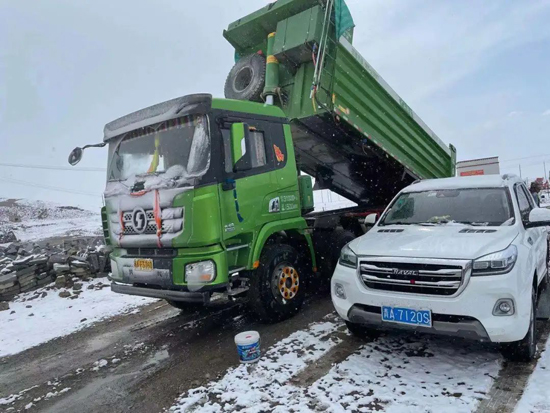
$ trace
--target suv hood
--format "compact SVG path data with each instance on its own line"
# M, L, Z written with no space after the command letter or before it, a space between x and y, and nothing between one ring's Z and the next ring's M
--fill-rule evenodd
M358 255L408 257L456 259L474 259L490 253L502 250L508 247L518 234L517 226L493 227L476 227L456 224L454 225L427 226L407 225L395 225L375 227L365 234L350 243L350 248ZM460 232L465 230L478 231L476 232ZM480 232L486 230L495 232ZM389 230L393 232L384 232Z

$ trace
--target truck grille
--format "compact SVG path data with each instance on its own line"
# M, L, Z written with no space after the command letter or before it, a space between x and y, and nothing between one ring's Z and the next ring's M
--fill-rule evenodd
M366 287L371 289L406 293L445 296L451 296L455 294L464 283L465 267L461 265L453 265L434 263L425 263L393 262L369 260L360 262L359 272L361 280Z
M132 211L127 211L122 214L124 223L124 230L123 235L131 235L140 234L135 229L132 222ZM143 234L157 234L157 225L154 219L154 213L152 209L145 211L148 222Z

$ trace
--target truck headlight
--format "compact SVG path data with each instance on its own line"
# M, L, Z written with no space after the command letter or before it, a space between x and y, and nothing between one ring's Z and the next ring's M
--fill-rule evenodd
M340 264L347 267L355 269L357 268L357 255L350 249L349 245L350 244L346 245L342 248L339 263Z
M216 277L216 267L214 261L209 260L188 264L185 267L185 280L187 284L195 285L200 284L206 284L212 282Z
M518 252L516 245L511 245L504 250L487 255L476 259L473 263L472 276L481 276L505 274L511 271L514 266L517 259Z

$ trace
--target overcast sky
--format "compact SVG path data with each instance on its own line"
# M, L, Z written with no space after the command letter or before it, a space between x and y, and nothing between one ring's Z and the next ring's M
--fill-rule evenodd
M67 167L67 155L73 147L101 141L104 123L137 109L188 93L207 92L222 97L225 78L233 62L233 50L221 35L228 24L269 2L261 0L211 0L191 1L95 0L91 2L68 0L0 0L0 163ZM550 172L550 11L550 0L527 1L347 0L356 24L354 45L362 54L443 141L457 146L459 160L500 155L502 172L518 172L518 164L522 164L523 177L542 176L544 159ZM94 208L100 205L105 173L90 171L29 169L0 166L0 196L39 199ZM106 150L87 150L79 168L105 168ZM54 191L56 187L75 193Z

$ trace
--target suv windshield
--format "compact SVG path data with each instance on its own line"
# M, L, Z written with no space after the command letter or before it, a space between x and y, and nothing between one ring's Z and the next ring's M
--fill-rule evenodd
M144 177L153 176L168 179L172 182L186 180L204 175L208 169L210 162L210 139L208 131L207 120L205 116L188 116L130 132L110 142L110 153L112 153L108 170L108 181L114 181L135 180L136 177Z
M509 225L513 224L513 211L506 188L480 188L478 189L454 189L404 193L399 196L387 212L380 225L407 224L431 225L453 223L460 223L474 225L492 226Z

